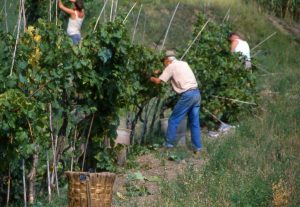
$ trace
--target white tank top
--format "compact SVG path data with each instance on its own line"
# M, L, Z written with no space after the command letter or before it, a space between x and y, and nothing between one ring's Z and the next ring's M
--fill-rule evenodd
M249 61L251 60L250 55L250 49L248 43L245 41L238 39L238 43L234 51L235 52L239 52L246 57L246 60Z
M68 35L72 35L79 34L80 36L80 30L82 25L83 19L84 18L79 18L76 10L75 12L76 18L74 19L69 18L69 20L67 29L67 33Z

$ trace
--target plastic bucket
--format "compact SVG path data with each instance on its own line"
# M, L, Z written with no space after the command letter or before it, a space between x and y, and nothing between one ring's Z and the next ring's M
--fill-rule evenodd
M115 141L116 144L119 144L130 145L130 138L131 130L123 128L118 128L117 131L117 137Z
M117 131L117 137L115 141L115 144L120 144L124 145L121 149L117 154L117 164L121 166L125 164L127 157L127 149L130 144L130 138L131 130L123 128L118 128Z

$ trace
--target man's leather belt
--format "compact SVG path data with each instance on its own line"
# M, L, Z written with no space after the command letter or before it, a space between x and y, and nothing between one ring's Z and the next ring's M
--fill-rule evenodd
M194 87L196 88L191 88L182 93L182 94L186 92L194 90L198 90L198 87Z

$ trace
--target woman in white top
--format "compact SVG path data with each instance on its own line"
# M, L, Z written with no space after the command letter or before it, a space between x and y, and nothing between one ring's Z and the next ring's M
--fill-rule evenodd
M74 4L75 8L71 9L67 7L59 0L58 3L59 8L70 16L69 19L67 31L68 36L70 37L75 45L79 42L81 38L81 34L80 32L83 20L85 15L84 12L83 5L83 1L79 0L69 0Z
M247 42L241 39L240 39L239 35L235 33L231 33L229 36L229 40L231 41L231 52L235 52L240 53L244 56L245 63L245 67L246 69L251 68L251 63L250 50L249 46Z

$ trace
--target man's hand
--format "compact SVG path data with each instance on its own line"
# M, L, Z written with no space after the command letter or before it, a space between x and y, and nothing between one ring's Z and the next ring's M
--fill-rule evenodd
M161 73L162 72L158 69L156 70L155 71L154 69L153 74L157 75Z
M161 81L160 79L155 77L151 77L150 80L152 82L158 85L159 83L160 85Z

